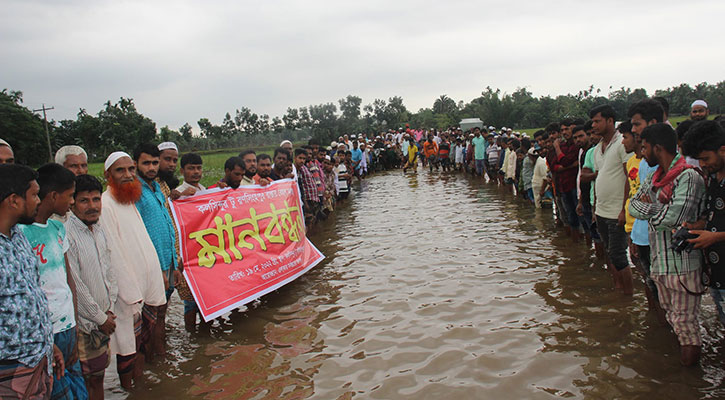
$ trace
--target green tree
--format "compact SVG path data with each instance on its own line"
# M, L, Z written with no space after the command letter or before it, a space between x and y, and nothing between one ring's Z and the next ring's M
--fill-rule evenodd
M42 120L30 110L22 105L23 95L21 91L10 91L3 89L0 93L0 137L7 141L14 150L16 162L31 165L38 165L48 161L48 154L46 134Z
M113 104L109 101L105 103L105 108L98 113L99 130L99 134L102 140L102 153L106 154L112 151L122 150L127 151L132 151L139 143L153 142L156 138L156 128L155 123L148 118L138 113L132 99L121 97L118 103Z
M180 133L185 142L187 142L187 143L191 141L193 136L192 131L192 127L188 124L190 123L185 123L179 130Z

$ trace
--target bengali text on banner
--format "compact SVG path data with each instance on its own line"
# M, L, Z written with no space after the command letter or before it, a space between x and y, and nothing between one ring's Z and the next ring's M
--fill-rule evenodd
M292 281L306 272L322 260L324 256L306 237L303 214L298 187L294 181L286 179L274 182L266 187L250 186L199 194L171 202L172 211L178 228L185 277L203 317L208 321L229 310L249 302Z

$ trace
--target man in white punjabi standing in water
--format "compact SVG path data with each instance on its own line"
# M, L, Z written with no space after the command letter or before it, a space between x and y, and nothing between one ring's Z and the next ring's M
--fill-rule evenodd
M111 339L111 350L117 354L118 371L123 388L131 388L133 378L139 378L144 360L143 354L153 350L148 346L154 332L158 309L166 304L164 281L156 251L135 204L141 198L142 186L137 176L135 163L126 152L113 152L106 160L104 165L108 188L102 195L102 214L100 222L104 230L108 235L108 242L114 262L117 267L118 299L114 307L116 317L116 330Z

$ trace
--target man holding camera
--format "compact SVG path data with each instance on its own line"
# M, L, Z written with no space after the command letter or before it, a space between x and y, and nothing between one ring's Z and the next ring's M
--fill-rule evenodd
M677 153L677 135L670 125L658 123L645 127L641 134L643 156L651 166L660 166L657 170L649 174L632 200L629 207L630 214L636 218L648 221L650 246L652 253L651 276L657 287L660 304L666 312L667 319L677 336L681 349L681 363L687 366L694 365L698 361L702 343L700 335L698 318L702 287L702 260L699 251L685 251L671 247L673 240L673 231L684 224L698 220L705 206L705 189L704 180L696 170L685 162L685 158Z
M725 187L725 129L714 121L702 121L693 125L683 139L683 153L700 161L700 166L709 176L707 188L707 203L701 218L695 223L685 225L696 238L688 240L696 249L703 249L706 263L710 268L710 292L717 308L720 322L725 325Z

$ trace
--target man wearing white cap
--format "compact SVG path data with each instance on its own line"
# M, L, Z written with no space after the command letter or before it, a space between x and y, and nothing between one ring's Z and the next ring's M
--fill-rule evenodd
M280 147L286 149L291 155L295 153L293 151L293 146L292 142L288 140L285 140L280 143ZM294 162L291 162L293 179L294 179L296 183L298 180L298 176L297 169L294 164ZM274 164L273 163L272 168L274 168Z
M0 139L0 164L14 164L14 153L12 148L9 143L2 139Z
M172 191L178 186L180 182L176 175L176 170L179 157L178 146L173 142L163 142L158 145L158 149L160 152L159 171L156 180L159 184L162 192L167 198L171 196Z
M691 109L690 114L691 120L696 121L706 120L709 115L709 109L707 103L703 100L695 100L691 105Z
M137 177L135 164L129 155L123 152L113 152L104 163L104 174L108 182L108 189L102 194L102 214L100 224L108 235L108 242L114 264L118 269L116 273L118 284L118 297L113 311L116 316L116 330L111 337L111 349L117 356L117 367L122 386L129 389L132 385L132 380L139 377L144 358L143 353L148 351L149 340L155 329L156 311L158 307L166 304L164 282L157 253L135 204L140 199L142 192L142 185ZM140 324L142 329L133 329Z

